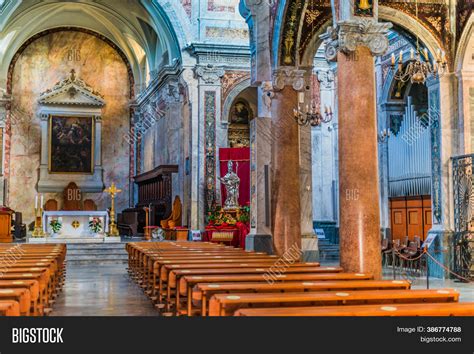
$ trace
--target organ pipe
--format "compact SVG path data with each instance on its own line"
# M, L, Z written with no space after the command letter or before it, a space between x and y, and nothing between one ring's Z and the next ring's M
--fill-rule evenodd
M390 197L427 195L431 194L431 164L430 129L429 124L421 124L423 123L428 123L428 118L421 121L417 111L412 103L412 97L408 96L404 114L398 135L393 134L388 141L389 167L389 191Z

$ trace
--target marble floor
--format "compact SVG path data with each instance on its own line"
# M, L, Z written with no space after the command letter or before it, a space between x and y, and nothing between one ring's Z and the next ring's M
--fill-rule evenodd
M68 264L67 271L67 279L63 290L54 304L51 316L158 316L158 312L153 307L150 301L136 284L130 280L126 268L126 264L117 263L117 264L98 265L92 264L85 265L77 264Z
M151 303L136 284L131 281L126 270L126 264L116 264L98 265L90 264L86 265L76 264L69 264L67 270L67 281L53 308L52 316L158 316L158 312L153 308ZM461 292L460 301L474 301L474 283L460 283L452 280L430 279L430 288L455 288ZM426 277L410 278L413 282L412 289L426 289ZM384 269L384 279L392 279L391 269ZM335 266L339 263L322 263L323 266ZM403 278L398 275L397 279Z
M452 288L458 290L460 293L460 302L474 302L474 282L466 283L456 281L452 279L447 279L429 278L429 289ZM405 279L412 281L412 289L427 289L426 275L417 277L413 276L406 276L397 272L396 271L395 278L396 280ZM388 267L384 267L383 272L383 279L388 280L394 279L393 276L393 272L392 268ZM339 262L329 261L331 262L326 262L322 261L320 266L340 266Z

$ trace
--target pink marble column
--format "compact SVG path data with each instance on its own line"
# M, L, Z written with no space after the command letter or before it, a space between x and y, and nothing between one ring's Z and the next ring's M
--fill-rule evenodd
M372 273L376 279L380 279L382 271L381 264L379 193L377 147L376 102L374 59L368 48L360 45L353 54L349 55L339 52L337 56L338 65L339 137L339 175L340 197L340 251L341 265L346 272Z
M272 103L272 224L275 253L281 255L290 247L301 249L301 230L300 221L301 217L300 198L300 177L299 154L299 125L293 120L292 110L297 104L297 93L292 86L285 85L280 91L276 91Z

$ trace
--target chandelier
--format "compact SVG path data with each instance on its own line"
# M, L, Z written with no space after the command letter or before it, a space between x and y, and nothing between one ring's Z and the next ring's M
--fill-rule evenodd
M327 106L325 108L324 114L321 113L321 108L319 102L317 104L314 98L313 91L314 86L312 82L310 87L311 91L311 105L304 104L305 100L305 92L298 92L298 103L297 107L293 109L294 118L297 124L301 126L309 126L314 127L321 126L322 123L327 123L331 121L333 117L333 113L331 108ZM306 10L310 13L314 13L315 10L313 2L310 2L309 8ZM311 31L308 33L314 33L314 22L316 21L311 21Z
M302 126L306 126L310 125L313 127L319 126L323 123L327 123L331 121L333 117L333 113L331 107L326 106L325 109L324 115L320 113L320 105L315 103L314 99L311 100L311 105L307 104L304 108L302 108L304 101L304 93L300 92L299 95L299 103L297 107L293 109L294 118L298 125Z
M431 61L426 48L420 51L419 40L417 35L416 46L416 54L414 48L410 48L410 59L404 68L403 61L403 50L399 52L398 65L396 65L395 53L392 53L391 60L391 67L394 72L394 79L403 82L411 81L409 82L423 85L426 81L428 76L431 75L435 78L444 73L447 67L447 61L445 52L438 49L434 59ZM415 2L416 8L416 17L418 21L418 1Z

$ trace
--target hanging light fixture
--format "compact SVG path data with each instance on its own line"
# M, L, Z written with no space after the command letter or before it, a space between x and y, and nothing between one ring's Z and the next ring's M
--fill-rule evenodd
M385 143L390 138L391 134L389 129L384 129L378 134L377 139L379 143Z
M316 102L312 93L313 88L313 83L311 82L310 90L311 90L311 105L305 104L304 106L305 96L304 92L298 92L298 103L297 107L293 109L294 118L298 125L302 126L306 126L310 125L313 127L319 126L323 123L327 123L331 121L333 117L333 113L331 107L327 106L325 107L324 114L325 115L321 114L321 109L320 104ZM309 33L314 33L314 19L311 22L311 32ZM311 7L309 10L313 14L313 2L311 2Z
M319 126L323 123L327 123L331 121L333 117L333 113L331 107L327 106L326 105L324 115L320 113L320 105L315 103L314 99L311 100L311 107L307 104L304 109L300 108L304 105L304 93L300 91L299 96L299 102L298 107L293 110L294 118L297 123L301 126L305 126L310 125L313 127Z
M394 72L394 78L399 81L404 82L410 81L411 83L422 84L426 82L428 76L431 75L435 78L437 77L446 71L447 65L446 53L439 48L433 61L430 60L427 49L425 48L421 51L419 44L419 39L417 35L416 42L416 54L413 48L410 49L410 58L406 65L403 64L403 51L400 51L398 61L398 65L396 65L395 53L392 53L391 62L391 67ZM416 12L416 18L418 21L418 1L415 2Z

